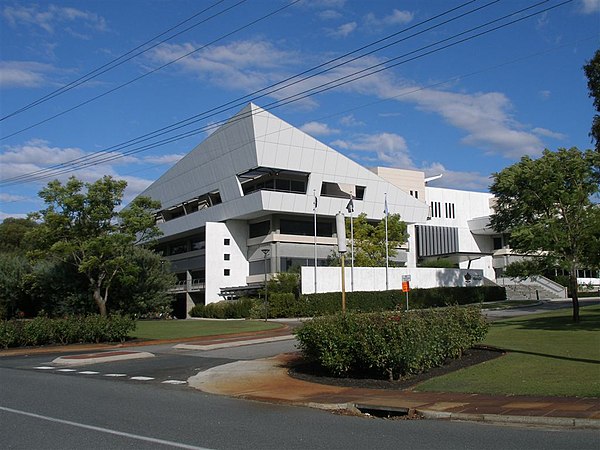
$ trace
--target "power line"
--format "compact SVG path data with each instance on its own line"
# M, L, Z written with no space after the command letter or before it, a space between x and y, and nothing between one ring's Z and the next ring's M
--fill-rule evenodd
M219 37L206 44L191 51L141 75L87 100L52 116L0 138L2 140L9 138L48 122L103 97L140 80L171 65L230 36L251 26L276 14L303 0L293 0L293 1L249 23ZM229 8L230 9L238 4L236 4ZM241 0L239 3L247 0Z
M274 88L294 79L335 62L342 60L346 57L385 41L458 10L479 0L471 0L404 29L393 33L366 45L325 62L259 90L185 119L117 145L112 146L102 152L97 152L103 154L107 151L130 146L188 126L199 121L236 108L250 101L254 101L265 96L304 81L311 77L306 77L278 88ZM495 0L487 4L454 17L448 20L402 39L394 41L353 59L344 61L346 64L385 48L435 28L473 13L500 1ZM82 160L93 159L95 155L86 155L71 161L40 170L34 173L47 172L67 164L71 165ZM342 63L312 75L318 75L343 65Z
M508 22L448 44L385 67L385 63L377 64L329 82L273 102L265 106L271 110L358 80L406 63L482 36L505 27L559 7L573 1L567 0L566 1L518 18ZM225 122L231 124L238 120L245 119L249 115L242 115L237 118L191 130L128 150L122 153L109 155L105 153L92 155L88 160L75 164L71 162L64 163L59 170L55 170L51 173L25 174L20 177L14 177L1 183L9 185L49 178L50 177L92 166L109 162L120 158L152 149L216 128ZM457 37L521 13L526 10L539 5L541 3L522 9L455 35L393 59L396 60L453 39ZM143 140L122 146L118 145L110 148L112 150L118 150L140 144ZM147 139L161 137L157 135Z
M218 0L216 3L196 13L161 33L147 40L143 43L112 60L98 67L76 79L24 106L3 117L0 118L1 121L19 114L60 95L93 79L152 49L153 48L174 38L221 14L227 10L221 12L188 27L164 39L148 48L133 54L135 52L143 48L152 42L204 13L209 10L224 2L226 0ZM244 0L233 6L236 6L248 0Z

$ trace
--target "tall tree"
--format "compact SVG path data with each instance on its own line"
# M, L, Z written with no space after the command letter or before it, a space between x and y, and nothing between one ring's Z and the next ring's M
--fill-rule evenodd
M383 220L375 224L368 221L365 213L361 213L358 217L354 218L353 223L354 235L354 264L358 267L380 267L386 265L385 258L386 254L385 239L385 221ZM408 240L408 236L406 223L402 221L399 214L390 214L388 218L388 248L389 258L394 258L397 254L397 248ZM350 222L349 218L346 218L346 238L351 239ZM339 257L335 256L332 260L333 265L339 265ZM352 250L348 244L348 252ZM349 252L346 258L350 257Z
M133 260L128 257L132 252L133 246L152 239L158 236L159 231L155 224L153 210L160 209L160 204L148 198L138 197L125 210L118 212L126 185L125 181L106 176L93 183L84 183L73 176L64 184L57 180L50 182L39 194L48 207L30 216L41 224L28 235L38 244L37 254L44 257L51 255L76 266L79 272L86 276L100 315L106 315L110 288L117 275L126 270Z
M12 252L22 250L27 250L28 244L25 238L28 231L37 226L36 222L27 218L14 218L10 217L5 219L0 225L0 252Z
M566 149L562 148L555 152L545 150L542 156L535 160L525 156L518 162L493 175L494 180L490 190L496 197L495 213L491 216L491 225L498 232L510 232L511 248L525 254L537 255L542 254L561 262L569 270L569 288L573 303L573 321L579 321L579 306L577 292L577 269L584 267L594 260L589 243L597 241L600 230L597 226L600 206L592 201L600 189L600 154L591 150L581 152L576 148Z
M594 116L590 135L593 141L595 140L596 146L596 150L600 153L600 74L600 49L595 52L594 56L584 67L584 71L588 80L589 97L594 99L593 103L597 113Z

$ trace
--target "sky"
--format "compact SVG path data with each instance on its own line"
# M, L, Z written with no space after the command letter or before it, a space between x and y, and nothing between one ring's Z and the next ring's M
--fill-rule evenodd
M589 133L594 112L582 67L600 46L600 0L547 1L489 0L366 1L358 0L159 0L0 1L0 218L20 217L44 207L37 194L50 180L75 176L89 183L107 175L128 181L124 202L130 201L250 100L366 167L385 166L421 170L428 176L443 174L432 186L487 191L492 175L526 155L537 158L545 148L592 148ZM170 132L141 142L134 140L159 130ZM180 123L180 129L164 128Z

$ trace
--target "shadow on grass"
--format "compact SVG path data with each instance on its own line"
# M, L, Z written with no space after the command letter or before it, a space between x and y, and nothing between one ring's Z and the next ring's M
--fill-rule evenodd
M556 359L570 361L580 362L587 363L596 364L600 365L600 360L589 359L568 357L564 356L554 355L542 353L519 350L507 349L503 349L509 353L518 353L522 354L531 355Z
M573 322L571 316L545 317L513 319L494 322L494 327L514 327L520 329L562 331L600 331L600 314L594 314L592 315L580 315L580 322Z

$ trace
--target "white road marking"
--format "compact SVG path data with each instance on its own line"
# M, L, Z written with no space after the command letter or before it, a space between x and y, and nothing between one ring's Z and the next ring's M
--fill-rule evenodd
M137 376L133 376L135 377L130 377L131 380L144 381L149 381L154 379L153 377Z
M41 370L52 370L56 369L56 367L48 366L36 366L38 367L34 367L34 369Z
M79 373L77 374L90 375L94 375L99 374L99 372L93 371L81 371L76 373Z
M127 375L128 374L118 373L110 373L108 374L104 374L105 377L126 377Z
M166 384L175 384L173 385L187 384L187 381L177 380L166 380L161 383Z
M7 412L26 416L39 419L86 429L105 433L115 435L147 442L155 443L173 447L194 450L209 450L209 449L177 442L164 440L160 439L123 432L106 428L89 425L56 418L23 411L0 406L0 410Z
M64 369L59 369L56 371L61 372L76 372L76 369L70 369L62 368Z

